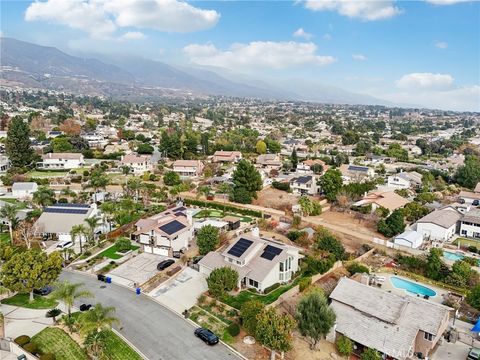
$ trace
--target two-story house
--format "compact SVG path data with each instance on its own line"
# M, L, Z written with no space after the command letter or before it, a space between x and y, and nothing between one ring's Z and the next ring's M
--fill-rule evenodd
M176 160L173 164L173 171L177 173L182 177L195 177L200 176L203 172L204 167L203 163L199 160Z
M471 238L480 239L480 209L474 209L470 210L464 214L460 221L460 228L459 232L461 236L469 237Z
M417 172L411 171L413 172L402 172L388 177L387 185L392 188L399 189L412 189L420 187L422 184L422 175Z
M81 167L84 163L84 156L80 153L49 153L42 155L42 162L37 163L37 169L54 170L66 170L75 169Z
M457 232L458 223L463 214L450 205L434 211L423 217L416 222L416 231L422 234L424 238L427 238L436 241L446 241L452 238Z
M132 154L126 155L121 157L120 165L129 167L134 174L142 174L148 171L153 171L154 167L151 161L151 155L141 155Z
M294 195L316 195L320 192L320 188L317 184L316 176L312 175L306 175L304 176L296 177L290 180L290 187Z
M235 163L242 159L242 153L239 151L216 151L213 156L212 161L212 162L217 163Z
M282 163L279 155L277 154L262 154L258 156L256 160L256 164L258 165L266 171L269 172L273 170L277 170L277 171L281 169Z
M302 174L310 174L314 173L321 174L325 172L329 169L329 166L323 161L319 159L308 159L298 163L296 169L297 173Z
M345 182L358 182L367 181L371 179L376 175L374 169L366 166L361 166L350 164L342 164L339 169Z
M207 276L215 269L223 267L229 267L237 271L239 275L238 288L246 287L255 289L262 292L267 288L277 283L285 283L291 280L293 275L299 268L299 260L301 256L298 248L269 239L259 237L258 228L255 228L250 236L245 234L239 237L229 246L222 252L210 252L199 261L199 272Z

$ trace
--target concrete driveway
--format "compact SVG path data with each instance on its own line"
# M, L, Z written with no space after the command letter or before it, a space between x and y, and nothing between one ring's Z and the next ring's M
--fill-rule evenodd
M45 328L53 324L53 319L45 317L47 310L30 309L3 304L0 306L5 318L5 333L7 337L15 338L21 335L27 335L31 337L41 331Z
M100 283L94 277L75 272L64 272L60 276L61 280L66 280L76 283L84 283L85 287L95 295L95 299L86 299L91 303L99 302L105 305L116 307L116 316L121 322L121 327L117 329L124 336L150 360L217 360L240 359L237 355L227 347L220 343L214 346L208 346L194 336L193 332L195 327L190 323L147 296L143 295L138 296L132 291L120 285ZM77 307L82 301L76 303Z
M137 256L130 259L111 271L106 275L111 277L113 282L134 288L134 283L141 284L145 282L158 273L157 266L160 261L167 259L168 258L164 256L146 253L142 253Z
M150 292L148 295L154 298L169 308L181 314L185 309L189 309L194 305L195 305L199 296L208 289L205 277L197 271L191 268L187 267L173 279L169 280Z
M458 341L455 343L451 343L444 341L434 352L431 357L432 360L465 360L471 347L463 343Z

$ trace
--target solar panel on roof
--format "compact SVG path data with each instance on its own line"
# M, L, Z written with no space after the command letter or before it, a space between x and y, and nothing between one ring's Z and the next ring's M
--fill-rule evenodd
M71 208L88 208L91 206L87 204L83 204L65 203L57 203L53 205L54 207Z
M79 209L59 208L54 208L50 207L45 209L44 212L49 213L68 214L87 214L88 210L89 209Z
M351 165L347 168L350 170L359 171L366 171L369 169L366 167L364 167Z
M182 206L182 207L175 208L174 210L175 212L182 211L188 210L186 208Z
M179 211L180 212L175 212L174 214L176 217L181 216L187 217L186 216L183 212Z
M241 238L232 246L228 252L228 254L230 254L237 257L241 257L246 250L253 244L253 241L247 239Z
M273 260L275 256L279 255L282 251L282 249L269 245L267 245L264 250L261 256L263 258L271 261L272 260Z
M173 220L173 221L159 227L160 229L169 235L173 234L186 227L187 226L177 220Z

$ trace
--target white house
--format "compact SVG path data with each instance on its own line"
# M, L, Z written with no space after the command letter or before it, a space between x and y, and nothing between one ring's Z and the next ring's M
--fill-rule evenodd
M315 166L320 166L322 170L318 173L325 173L329 168L329 166L323 161L319 159L308 159L298 163L296 169L297 173L302 174L309 174L314 173L313 169L315 169Z
M135 224L136 230L132 235L132 239L143 245L144 252L167 256L172 256L173 252L177 252L187 250L190 242L193 238L194 232L191 213L184 207L180 206L165 211L145 219L141 219Z
M464 215L460 220L460 235L471 238L480 239L480 209L473 209L464 214Z
M81 167L84 163L84 156L80 153L48 153L43 155L42 156L42 162L37 163L37 168L42 169L46 169L59 170L63 169L67 170L74 169Z
M393 240L395 244L415 249L421 246L423 242L423 236L421 233L411 230L407 230L401 234L397 235Z
M294 195L317 195L321 188L317 185L317 181L315 175L305 175L307 176L302 176L294 178L290 181L290 186Z
M86 140L91 148L101 148L105 147L108 143L108 139L107 139L103 136L96 133L85 133L87 134L82 134L82 138Z
M223 267L229 267L237 271L239 275L238 288L246 287L255 289L262 292L267 288L277 283L285 283L291 280L293 275L299 268L299 259L301 256L298 248L276 241L259 237L258 228L255 228L251 235L242 235L222 252L210 252L199 261L199 272L207 276L215 269Z
M33 182L14 182L12 186L12 196L16 198L29 198L38 190L38 186L37 183Z
M151 161L151 155L141 155L132 154L126 155L121 157L120 165L129 167L134 174L142 174L148 171L153 171L153 165Z
M342 164L339 169L342 174L343 179L347 182L359 182L369 180L375 176L375 172L374 169L366 166L361 166L350 164Z
M402 172L397 174L389 176L387 183L388 187L391 187L397 189L406 189L415 188L421 186L422 182L422 175L416 172Z
M457 228L457 223L463 215L453 207L446 207L432 212L420 219L416 223L416 231L422 234L424 238L436 241L446 241L450 239L455 235Z
M10 167L10 162L7 156L0 155L0 173L5 173Z
M176 160L173 164L173 171L177 173L182 177L195 177L200 176L203 172L204 167L203 163L199 160Z

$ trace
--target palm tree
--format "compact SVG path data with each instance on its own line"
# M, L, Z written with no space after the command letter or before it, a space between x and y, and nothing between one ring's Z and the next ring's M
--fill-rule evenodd
M74 199L78 196L77 195L76 192L67 187L67 188L61 190L60 192L61 196L71 197L69 198Z
M94 189L94 198L96 203L97 201L97 195L98 189L105 189L106 187L109 183L109 179L105 176L103 171L100 169L95 169L92 173L88 187L90 187Z
M88 236L88 230L85 225L81 224L80 224L72 226L70 234L72 239L72 241L74 244L78 236L79 240L80 248L80 254L84 253L83 252L82 241L84 236Z
M55 199L55 195L54 191L44 186L41 186L33 195L33 202L40 206L44 207L47 206L54 204L56 200Z
M5 206L0 209L0 217L4 218L8 223L10 238L11 243L13 244L13 230L14 226L18 223L17 212L17 208L15 205L7 204Z
M125 186L127 191L130 193L131 191L134 195L134 198L136 203L138 202L138 198L139 192L142 187L142 182L140 179L136 178L133 178L128 180Z
M93 297L93 294L87 290L79 289L85 284L81 283L71 283L67 281L57 282L54 286L54 290L51 295L51 298L62 301L66 306L69 319L71 315L71 309L73 306L75 300L79 298L89 298Z
M88 231L89 242L95 243L95 229L100 225L101 221L100 217L94 216L93 217L85 219L84 221L87 223Z
M110 306L104 307L101 303L97 303L94 308L88 311L81 314L79 318L80 329L80 333L84 335L90 334L94 332L99 333L104 330L110 330L113 324L120 324L120 321L112 315L115 311L115 308Z
M116 211L118 206L119 205L115 203L110 201L105 201L107 202L103 202L100 206L100 208L102 212L105 216L105 218L109 225L109 232L110 230L111 232L112 228L111 222L112 222L113 215Z

